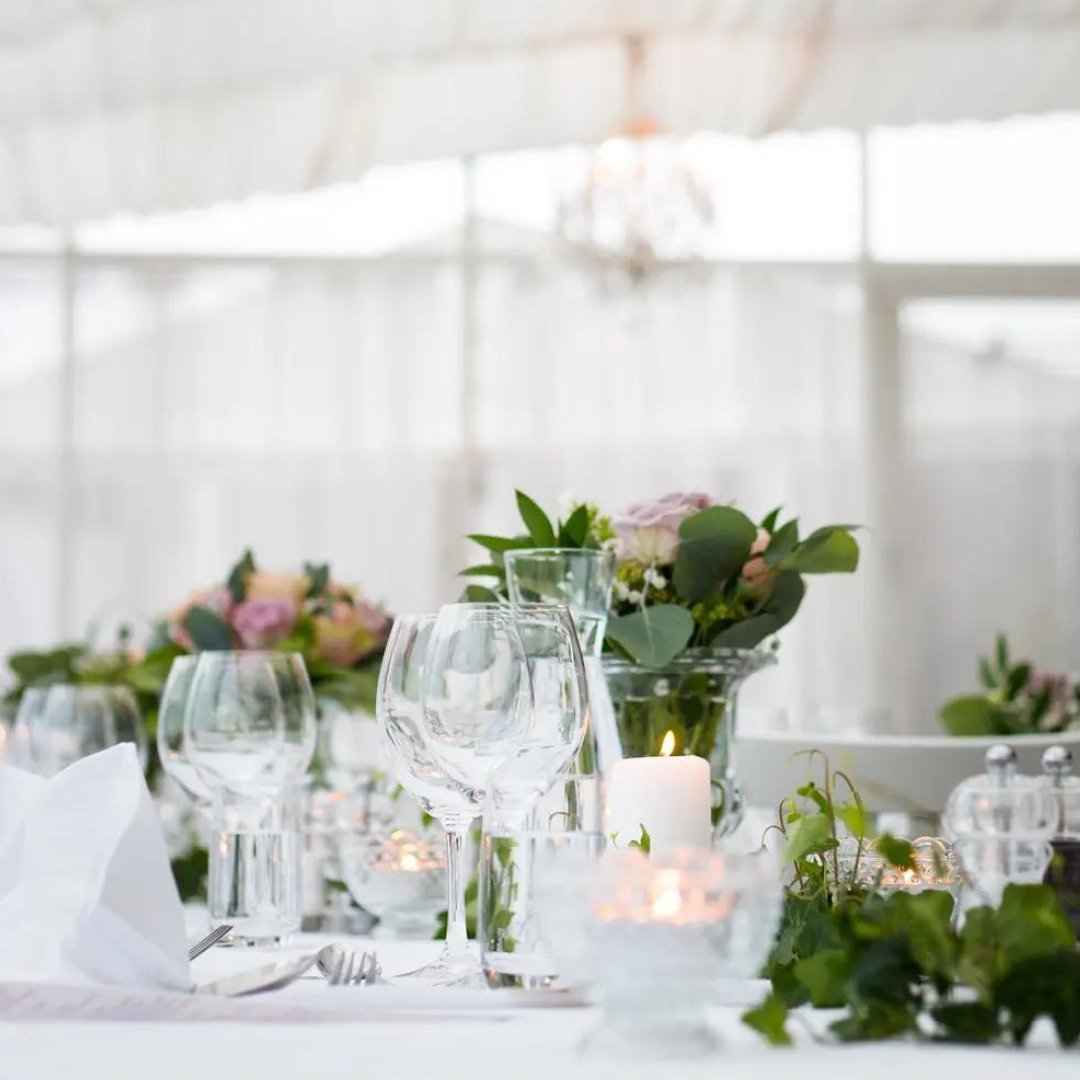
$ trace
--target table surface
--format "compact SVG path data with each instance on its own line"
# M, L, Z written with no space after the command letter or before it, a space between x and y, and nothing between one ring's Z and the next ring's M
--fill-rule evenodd
M711 1017L724 1046L716 1057L694 1062L606 1061L580 1057L578 1043L600 1018L593 1007L503 1009L495 1015L464 1010L452 1016L374 1014L344 1017L341 1022L277 1025L242 1023L0 1022L0 1080L218 1080L284 1080L288 1078L399 1080L482 1080L502 1074L513 1080L625 1080L636 1077L771 1080L797 1069L801 1080L835 1080L838 1073L882 1080L965 1076L1014 1080L1018 1072L1045 1080L1077 1080L1080 1051L1058 1051L1050 1031L1042 1031L1026 1051L890 1043L847 1047L818 1045L807 1028L798 1032L795 1050L771 1049L739 1021L739 1007L715 1008ZM214 949L192 966L199 982L268 962L262 950ZM387 975L406 970L432 957L437 947L428 942L374 941ZM323 993L364 995L365 989L331 990L313 979L275 994L276 1000L307 998ZM286 953L310 951L329 939L304 934ZM352 945L373 945L354 938Z

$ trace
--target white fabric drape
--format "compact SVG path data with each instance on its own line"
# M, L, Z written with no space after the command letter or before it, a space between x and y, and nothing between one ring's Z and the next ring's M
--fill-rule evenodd
M70 223L114 213L208 204L261 191L292 191L354 177L371 164L601 139L626 121L628 71L625 38L637 34L647 42L638 107L671 134L710 129L757 135L785 128L803 130L1006 116L1080 107L1080 0L949 0L590 0L538 4L489 0L10 0L0 7L0 222Z

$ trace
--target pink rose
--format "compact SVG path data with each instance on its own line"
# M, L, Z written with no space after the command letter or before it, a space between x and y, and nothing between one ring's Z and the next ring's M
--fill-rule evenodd
M297 607L292 600L285 598L247 599L237 605L232 614L232 625L244 648L257 649L271 645L287 636L294 627L297 616Z
M771 536L764 528L759 528L755 539L749 551L749 557L742 567L741 574L742 578L758 592L763 592L771 583L774 573L774 569L768 566L763 556L771 540Z
M621 557L634 559L645 565L657 565L668 564L674 561L679 542L679 526L685 518L712 505L711 499L703 493L686 493L676 492L661 497L651 502L633 504L621 514L614 517L612 523L619 541L619 549Z

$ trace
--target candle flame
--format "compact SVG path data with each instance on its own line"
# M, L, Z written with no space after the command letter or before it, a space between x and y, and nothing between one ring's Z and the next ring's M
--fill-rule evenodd
M403 871L412 872L417 872L420 868L420 861L416 854L411 852L407 852L401 855L400 863L400 867Z
M660 756L667 757L672 755L675 747L675 735L673 730L668 730L663 739L660 750Z
M659 918L671 918L678 914L682 906L682 899L678 889L668 889L659 893L655 898L652 905L653 915Z

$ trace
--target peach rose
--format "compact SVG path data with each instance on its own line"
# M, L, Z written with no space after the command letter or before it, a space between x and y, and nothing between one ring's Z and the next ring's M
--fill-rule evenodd
M376 607L363 602L353 605L344 601L339 601L333 604L329 614L314 617L315 634L314 653L337 666L351 667L385 641L389 620L385 613Z
M246 600L287 600L299 605L305 597L310 586L308 578L302 574L287 572L256 570L247 575L245 582Z
M771 540L771 536L764 528L759 528L755 539L749 551L749 557L742 567L741 574L742 578L758 592L764 592L771 582L775 572L765 561L764 554Z

